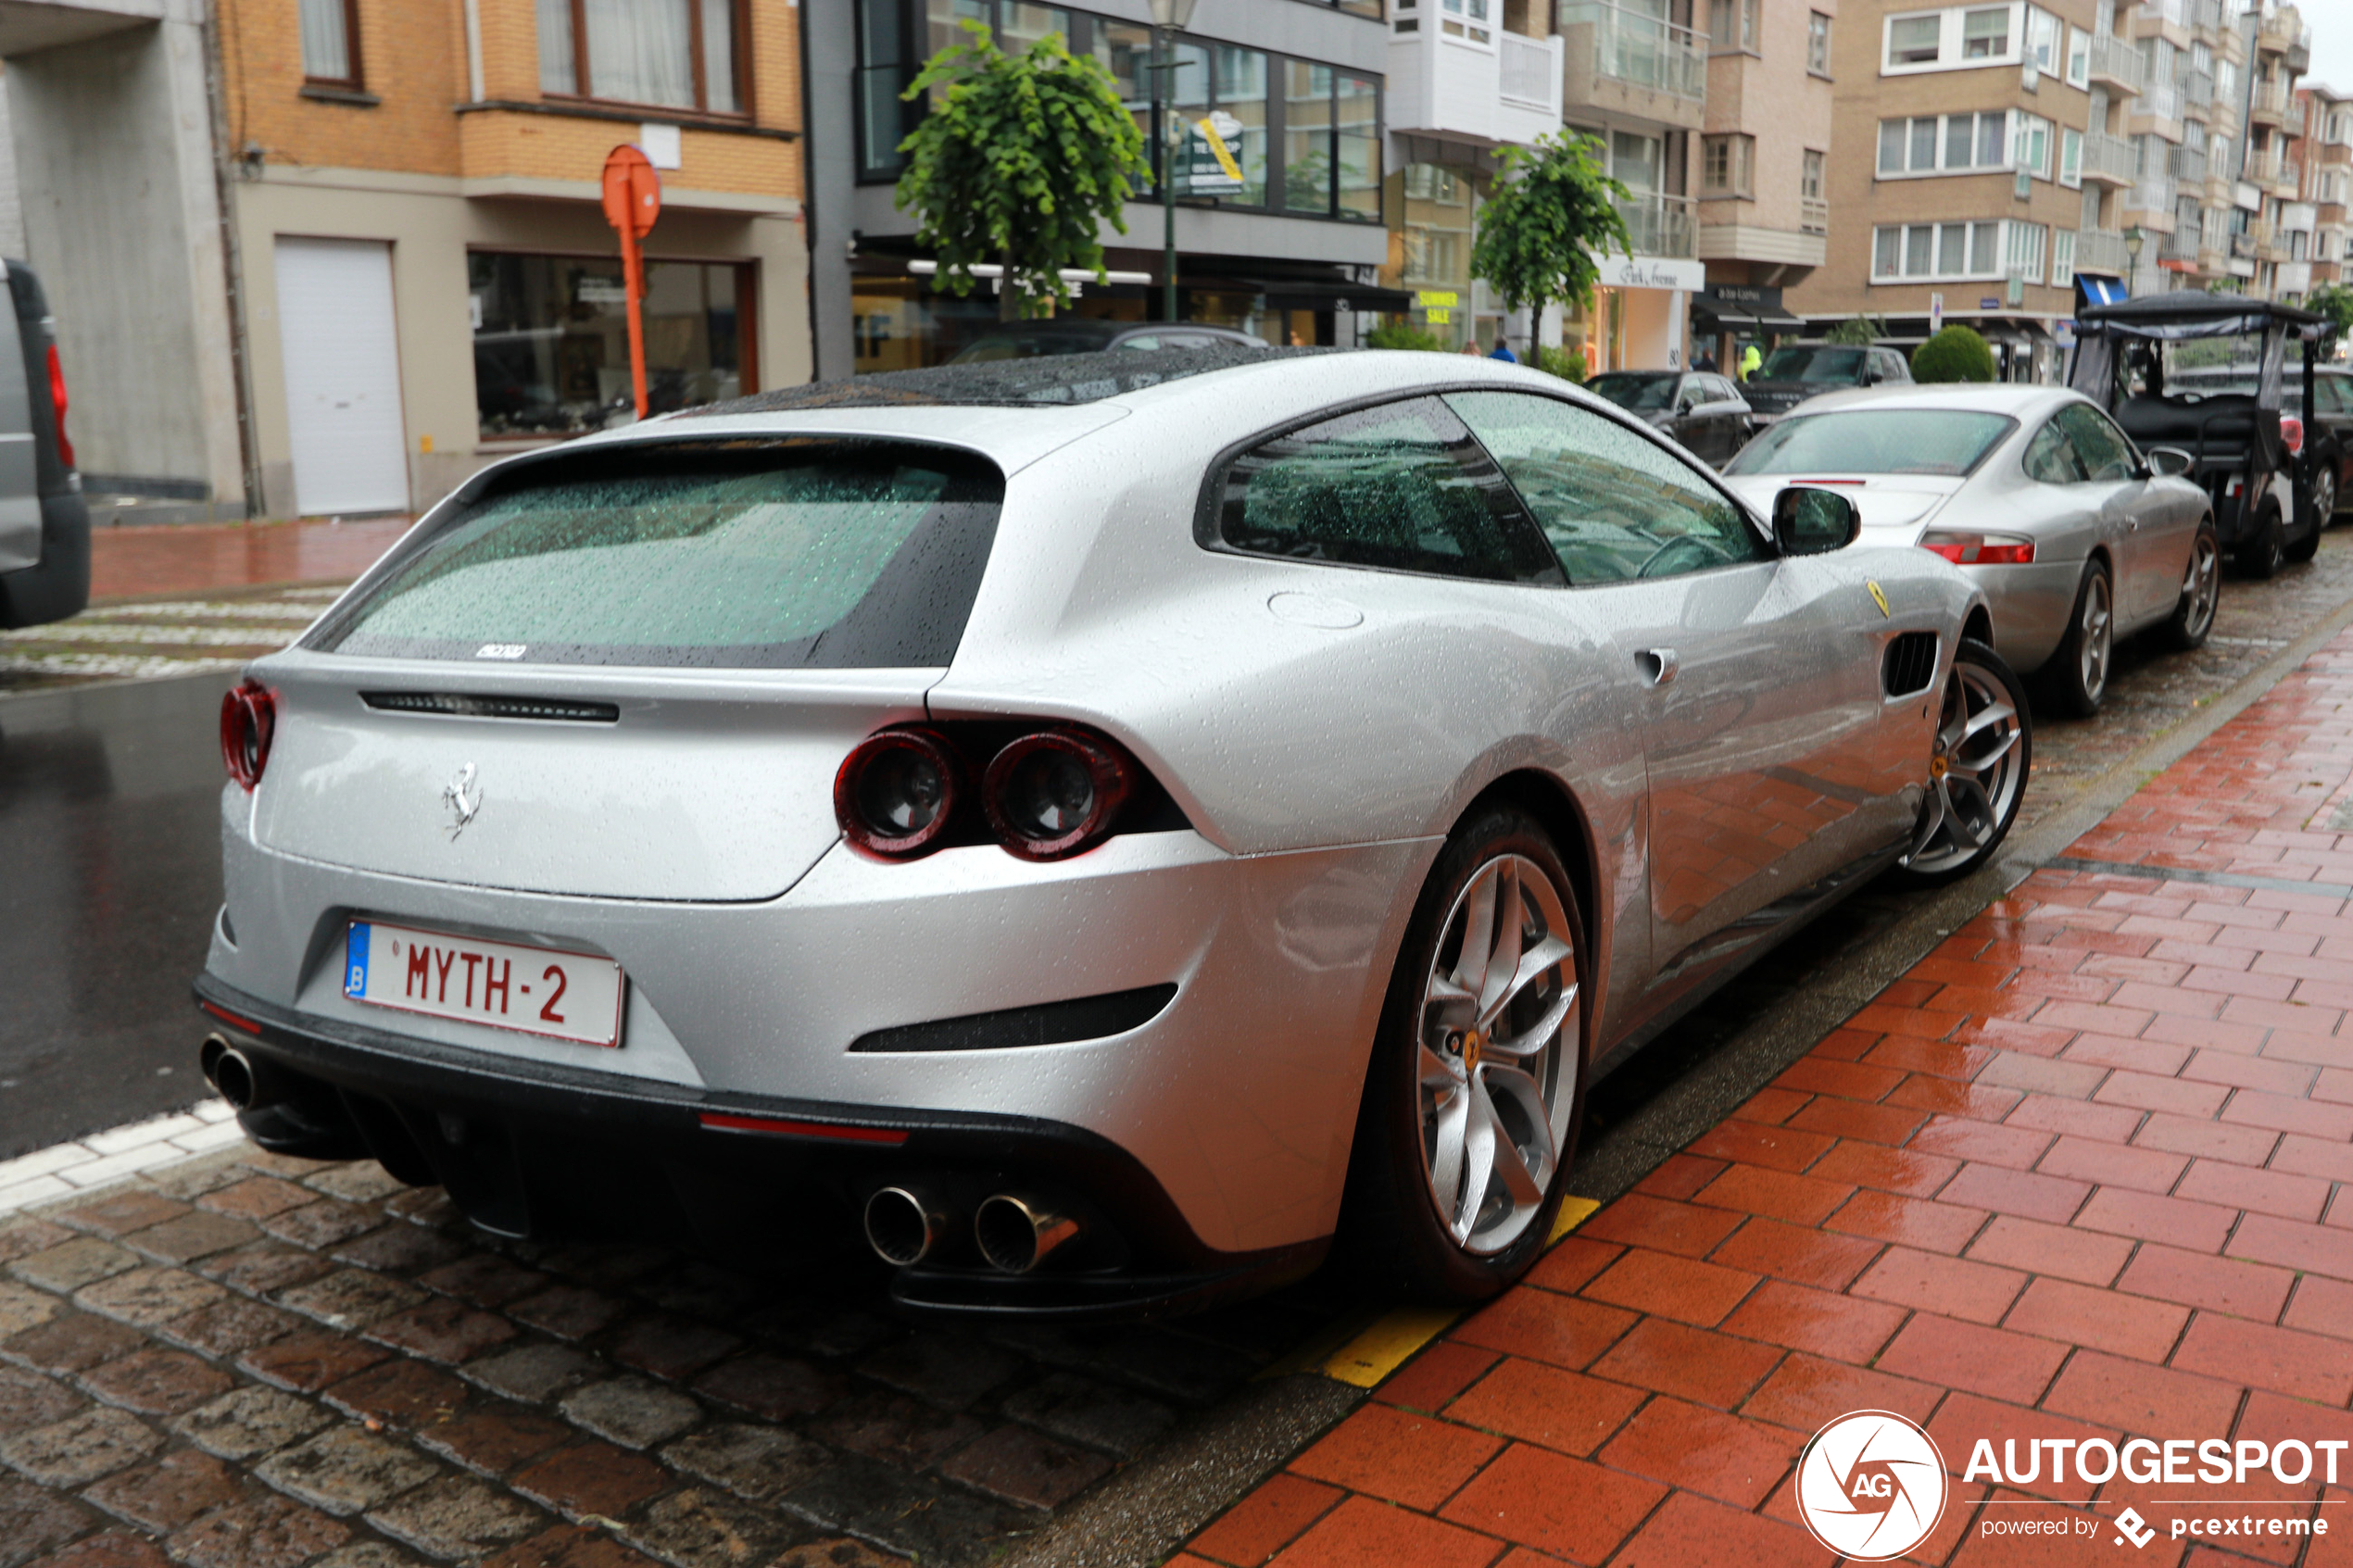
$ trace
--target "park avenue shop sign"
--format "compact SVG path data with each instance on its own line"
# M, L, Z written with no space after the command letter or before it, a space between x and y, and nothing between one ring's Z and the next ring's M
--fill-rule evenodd
M1597 283L1604 287L1671 290L1697 292L1705 285L1705 265L1701 261L1646 257L1608 256L1599 259Z

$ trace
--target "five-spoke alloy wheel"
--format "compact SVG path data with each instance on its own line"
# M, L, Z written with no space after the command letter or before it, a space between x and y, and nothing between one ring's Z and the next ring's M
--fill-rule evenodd
M1965 876L1985 863L2005 838L2020 809L2031 768L2032 737L2028 709L2018 678L1988 646L1968 639L1961 643L1945 684L1930 759L1930 774L1911 848L1902 864L1906 878L1917 884L1939 884Z
M1548 1237L1581 1111L1586 1014L1585 941L1575 892L1558 851L1540 823L1515 806L1475 809L1449 840L1433 867L1400 955L1367 1079L1343 1225L1360 1266L1415 1298L1458 1302L1482 1299L1509 1285L1538 1256Z

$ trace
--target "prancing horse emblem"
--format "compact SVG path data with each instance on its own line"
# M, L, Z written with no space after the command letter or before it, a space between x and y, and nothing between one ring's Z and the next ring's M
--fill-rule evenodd
M441 799L453 811L455 820L447 832L453 841L474 818L483 804L484 794L477 783L477 766L470 761L461 768L442 791Z

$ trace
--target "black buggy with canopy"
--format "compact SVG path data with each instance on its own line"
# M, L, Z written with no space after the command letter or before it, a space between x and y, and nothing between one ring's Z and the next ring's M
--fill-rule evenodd
M2301 449L2313 418L2313 368L2323 318L2308 310L2226 294L2183 291L2088 307L2080 313L2070 385L2100 403L2151 458L2152 466L2181 467L2212 497L2217 539L2246 575L2270 578L2284 562L2309 560L2327 521L2314 508ZM2300 368L2283 402L2292 345L2300 346Z

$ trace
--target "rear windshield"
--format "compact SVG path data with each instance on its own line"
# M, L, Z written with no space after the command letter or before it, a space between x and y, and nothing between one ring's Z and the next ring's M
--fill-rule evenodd
M1809 473L1964 475L1971 471L2017 423L2000 414L1944 409L1859 409L1786 418L1757 435L1723 470L1730 475Z
M1650 410L1667 408L1675 392L1677 378L1670 375L1643 376L1640 375L1608 374L1595 378L1587 384L1589 390L1621 407L1636 410Z
M1865 350L1855 347L1788 346L1775 350L1755 375L1759 380L1852 383L1858 380L1865 364Z
M993 539L1004 483L994 466L966 454L915 445L785 442L615 447L511 470L474 502L449 515L371 592L320 628L308 646L351 654L447 659L664 666L874 668L943 666L953 659Z

